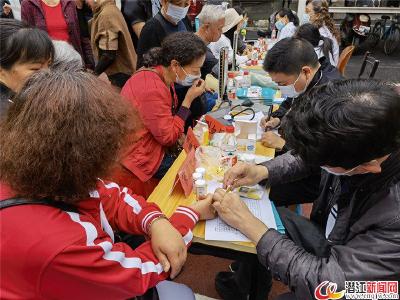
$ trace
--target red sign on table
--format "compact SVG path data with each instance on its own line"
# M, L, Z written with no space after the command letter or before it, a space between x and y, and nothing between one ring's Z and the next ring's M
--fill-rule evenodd
M179 170L177 174L177 176L176 180L181 185L185 195L185 197L187 197L191 194L193 187L193 181L192 176L195 170L196 165L195 154L195 149L192 149L188 154L185 160Z
M187 153L191 153L189 152L193 149L196 150L200 145L200 144L193 132L192 128L189 128L187 133L186 136L186 138L183 147L186 152Z

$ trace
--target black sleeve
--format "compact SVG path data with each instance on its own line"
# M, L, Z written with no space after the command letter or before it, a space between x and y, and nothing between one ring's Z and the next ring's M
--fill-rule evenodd
M77 13L80 31L81 31L81 36L85 37L90 39L90 35L89 31L88 20L92 15L92 13L90 9L87 5L84 1L82 9L78 9L77 7Z
M137 57L137 70L143 66L143 55L146 53L152 48L161 46L161 41L166 35L164 30L159 23L154 17L147 22L143 28L138 42Z
M293 98L286 98L281 104L278 110L277 110L271 114L272 117L282 119L290 108L291 108L293 100Z
M124 7L123 12L128 22L128 26L131 26L137 23L144 22L148 19L145 9L140 1L136 0L132 0L130 1L126 1Z
M212 53L210 49L207 46L206 58L201 70L202 79L206 79L205 78L208 74L212 74L214 66L218 64L218 61Z
M99 56L99 60L95 68L95 74L99 75L105 71L114 61L115 60L117 51L115 50L104 50L100 49Z

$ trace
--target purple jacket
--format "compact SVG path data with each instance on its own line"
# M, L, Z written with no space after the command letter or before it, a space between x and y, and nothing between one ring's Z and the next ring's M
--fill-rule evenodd
M75 2L74 0L60 0L62 9L68 28L71 44L81 55L85 63L86 67L93 69L94 67L94 61L89 39L81 35L80 31ZM44 11L41 5L41 0L23 0L21 4L21 19L30 25L41 29L47 32L47 29Z

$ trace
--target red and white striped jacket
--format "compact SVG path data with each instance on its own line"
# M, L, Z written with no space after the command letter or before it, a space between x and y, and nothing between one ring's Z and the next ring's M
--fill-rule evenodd
M131 195L127 188L120 188L117 184L99 181L98 188L90 193L90 197L77 204L79 213L63 211L57 208L43 205L24 205L0 210L0 235L1 281L0 298L8 299L125 299L142 294L155 285L168 277L152 251L150 242L146 242L134 250L125 243L114 243L113 229L133 234L146 235L147 224L162 213L155 204L147 203L143 198ZM188 247L193 237L191 230L198 221L197 213L186 207L179 207L169 220L182 235ZM0 184L0 201L15 196L6 185Z

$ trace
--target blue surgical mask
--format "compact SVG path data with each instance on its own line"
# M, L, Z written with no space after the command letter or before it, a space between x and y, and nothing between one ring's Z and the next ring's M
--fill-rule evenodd
M282 21L280 20L275 23L275 27L276 27L278 31L280 31L287 25Z
M295 86L300 77L301 73L299 75L293 84L288 85L284 86L278 86L278 87L281 91L282 95L288 97L292 98L296 98L306 91L307 87L307 83L306 85L302 91L298 92L296 91Z
M184 80L180 80L177 74L176 75L176 80L175 82L183 86L192 86L196 80L200 79L201 77L201 75L195 75L189 74L185 71L183 67L181 67L186 76Z
M189 8L189 6L185 7L182 7L169 3L168 6L166 13L174 22L176 24L180 21L185 18L188 12Z
M310 15L306 13L304 14L303 15L302 20L302 24L305 24L310 22Z
M242 26L242 30L243 29L247 28L248 23L247 19L246 22L245 20Z

